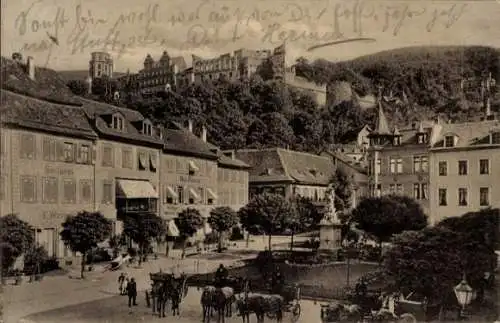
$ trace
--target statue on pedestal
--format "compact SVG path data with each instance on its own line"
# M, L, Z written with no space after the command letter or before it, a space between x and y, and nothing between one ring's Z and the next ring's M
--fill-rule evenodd
M324 216L320 223L320 250L328 250L333 251L339 249L341 246L341 222L338 216L335 206L335 197L336 199L335 190L331 184L327 192L329 193L326 196L327 203Z

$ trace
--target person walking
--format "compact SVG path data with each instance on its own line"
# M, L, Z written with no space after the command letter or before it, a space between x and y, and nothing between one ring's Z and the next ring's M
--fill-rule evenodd
M125 278L125 274L122 272L119 277L118 280L119 285L119 289L120 295L124 295L124 288Z
M137 299L137 286L134 278L131 278L131 279L127 286L128 304L129 308L133 306L137 306L136 297Z

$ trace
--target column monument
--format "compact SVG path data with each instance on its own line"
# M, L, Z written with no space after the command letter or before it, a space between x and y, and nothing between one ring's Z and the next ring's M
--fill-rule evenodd
M341 226L342 226L335 207L335 192L332 186L330 185L327 196L327 204L324 216L319 225L320 227L320 242L319 251L322 252L333 253L338 251L341 247Z

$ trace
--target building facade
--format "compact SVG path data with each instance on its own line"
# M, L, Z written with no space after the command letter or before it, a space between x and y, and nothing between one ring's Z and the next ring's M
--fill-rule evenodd
M329 184L335 170L331 158L307 153L294 151L278 148L262 149L263 150L251 149L239 150L235 151L235 157L243 161L252 167L249 174L249 199L258 194L267 193L279 194L287 198L291 198L295 196L301 196L310 198L316 202L320 202L324 201Z
M389 194L399 194L411 197L418 201L426 214L429 214L429 187L430 183L429 170L429 150L431 141L437 129L433 123L415 123L408 127L400 130L396 127L390 130L381 102L379 102L377 126L370 134L370 146L368 150L368 170L371 196L379 196Z
M143 64L143 68L138 73L137 80L140 91L143 95L152 94L174 88L178 85L177 78L177 74L186 69L186 63L182 57L170 57L166 50L162 55L158 61L155 61L150 54L147 54Z
M448 217L459 216L466 213L489 207L500 208L500 202L500 152L500 122L496 120L483 120L485 121L457 124L440 124L438 134L431 148L430 161L430 177L432 178L430 186L430 196L431 224L435 224Z
M91 58L89 62L89 76L91 79L106 76L113 79L114 65L113 60L110 54L105 52L91 52Z
M14 213L34 227L36 240L53 256L63 259L75 257L64 245L59 236L61 225L68 215L75 215L81 211L98 211L112 221L114 234L122 231L122 220L127 216L139 216L145 212L158 214L168 220L170 226L174 217L185 207L196 207L206 219L212 208L218 206L230 206L237 209L247 203L248 195L248 165L240 161L227 158L214 146L204 140L192 134L192 126L187 129L175 125L165 128L156 126L149 120L136 111L74 96L65 86L53 91L58 79L57 72L48 69L26 68L23 64L2 58L2 75L16 75L16 79L7 77L2 84L2 104L0 108L2 115L0 134L0 206L1 216ZM221 204L217 191L229 185L239 193L226 202L232 205ZM226 170L232 172L227 183L219 184L219 167L224 170L221 180L227 177ZM47 98L40 97L42 87L52 92ZM55 80L55 84L46 81Z

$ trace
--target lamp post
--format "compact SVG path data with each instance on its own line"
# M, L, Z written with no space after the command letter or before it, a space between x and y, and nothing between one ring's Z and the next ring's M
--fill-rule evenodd
M466 306L470 304L474 297L474 289L467 283L466 278L464 273L462 280L458 285L454 287L454 292L458 301L462 308L461 309L460 315L461 317L465 317L465 310Z

